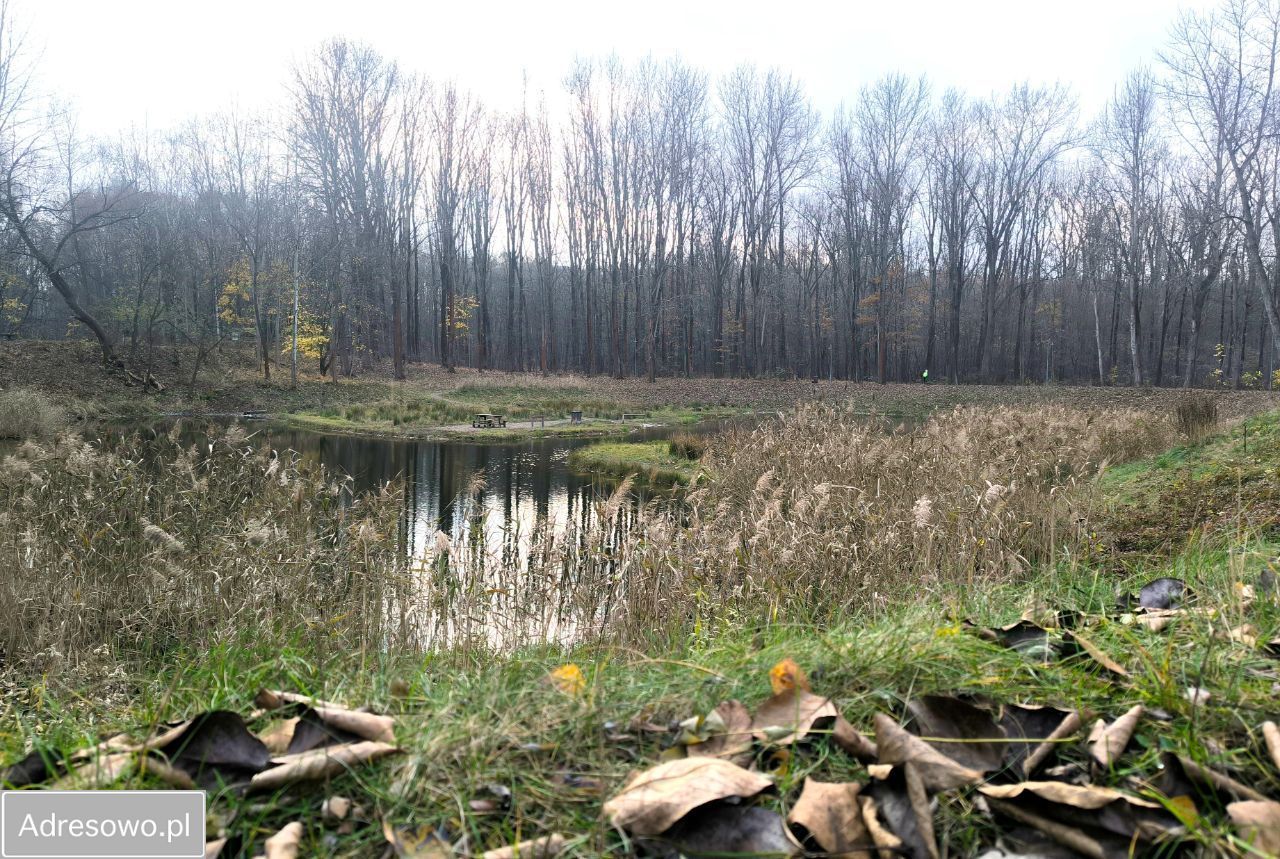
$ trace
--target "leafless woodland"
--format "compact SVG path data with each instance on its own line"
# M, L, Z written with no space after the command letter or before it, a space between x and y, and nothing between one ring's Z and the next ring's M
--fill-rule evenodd
M1230 0L1213 12L1182 16L1161 53L1117 83L1112 102L1097 116L1080 116L1069 85L1015 84L993 95L942 90L923 78L893 72L849 93L842 109L821 116L788 71L744 65L718 80L679 60L568 59L554 112L545 93L528 88L514 113L487 108L460 81L426 80L368 47L338 38L319 47L282 83L276 111L198 117L174 130L89 140L41 87L40 67L5 9L0 43L0 337L94 337L109 364L139 366L194 353L196 365L230 338L254 341L265 377L317 371L336 378L375 366L402 377L406 362L619 376L773 376L902 381L929 371L933 380L1271 387L1280 332L1280 100L1275 91L1280 1Z

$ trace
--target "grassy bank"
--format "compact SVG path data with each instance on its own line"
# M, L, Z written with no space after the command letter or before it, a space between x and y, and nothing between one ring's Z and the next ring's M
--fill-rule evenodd
M635 772L681 751L679 722L735 698L754 711L770 696L770 667L790 657L858 730L870 735L877 712L902 720L908 702L929 694L956 696L987 706L1043 704L1081 713L1082 726L1053 748L1052 778L1085 780L1165 803L1167 751L1215 768L1271 798L1280 795L1280 771L1269 760L1258 726L1273 713L1277 664L1265 644L1280 636L1280 610L1266 582L1279 550L1266 478L1280 468L1280 420L1274 412L1251 423L1247 453L1241 428L1180 448L1172 427L1155 414L1035 410L959 411L887 437L831 410L811 409L769 426L729 434L706 452L707 482L692 493L681 524L654 514L621 537L602 501L602 528L554 542L523 584L479 579L469 601L448 610L456 625L477 612L547 614L533 582L569 572L577 591L557 595L567 617L599 619L602 605L614 612L592 641L567 649L526 644L496 660L479 636L433 652L371 646L349 636L333 601L310 623L264 613L252 627L170 644L148 659L108 635L109 646L70 651L56 673L18 659L21 643L6 652L0 755L9 762L38 742L70 750L120 730L144 735L156 723L217 707L248 713L259 687L286 688L394 715L400 755L320 784L258 798L220 800L219 821L247 852L290 820L305 822L303 855L364 856L384 849L379 821L423 827L474 853L556 831L569 837L569 856L625 855L628 843L604 818L601 805ZM806 746L757 740L752 758L777 784L758 804L786 813L807 778L875 784L866 767L821 736ZM1016 824L970 786L938 793L932 828L949 855L977 855L996 844L1024 850ZM1233 856L1248 852L1216 796L1198 794L1175 803L1184 827L1178 838ZM1116 599L1161 576L1177 576L1193 592L1188 611L1156 631ZM1111 722L1137 703L1147 708L1132 740L1108 767L1091 766L1086 737L1095 717ZM445 547L427 567L434 594L465 591L469 559L462 547ZM344 831L318 814L321 800L335 793L357 798L373 822ZM1043 628L1043 649L1002 647L998 629L1025 618ZM1087 640L1113 667L1088 656L1064 657L1071 637ZM566 662L580 666L582 686L552 682L548 675ZM127 778L116 786L155 786L150 775ZM1180 513L1152 524L1144 517L1172 507ZM19 499L4 511L12 520L28 514Z
M619 477L638 476L652 484L667 485L688 483L698 471L697 460L673 452L673 445L665 440L638 442L608 442L594 444L574 451L570 456L570 465L577 470Z

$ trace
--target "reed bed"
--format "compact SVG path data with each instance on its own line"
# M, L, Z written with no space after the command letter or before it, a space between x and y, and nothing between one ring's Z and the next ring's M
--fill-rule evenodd
M177 431L155 442L127 439L113 447L64 438L48 448L29 442L0 463L0 565L14 572L0 581L0 651L6 660L47 666L109 644L124 656L154 656L255 629L267 640L306 629L321 654L326 648L503 651L533 644L604 640L657 649L722 628L826 623L932 594L958 598L976 583L1014 581L1035 567L1091 551L1090 518L1098 476L1109 464L1168 447L1176 438L1172 421L1140 411L1058 407L955 408L912 426L891 427L847 409L809 405L751 429L731 431L711 441L703 458L703 474L679 500L636 501L629 479L567 523L541 520L532 530L495 533L480 521L481 476L455 502L463 515L477 518L461 537L442 534L411 545L400 514L399 486L353 498L349 482L287 452L253 448L235 427L196 446L182 446Z
M400 603L407 581L396 539L398 500L391 491L353 498L349 481L289 454L254 449L236 426L197 445L182 445L178 428L168 436L145 442L136 437L107 445L65 436L47 446L28 441L0 461L0 664L50 671L106 645L124 656L142 658L211 645L248 629L266 641L308 628L318 650L394 645L407 640L392 606Z

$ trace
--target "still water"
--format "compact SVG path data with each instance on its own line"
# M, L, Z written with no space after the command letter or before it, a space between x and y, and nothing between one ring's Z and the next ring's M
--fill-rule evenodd
M591 525L598 503L616 489L616 481L574 471L569 465L569 454L576 448L593 443L593 439L534 439L517 443L486 444L445 441L377 439L326 434L248 422L242 427L251 434L247 444L266 444L277 450L292 450L339 473L352 476L356 493L376 489L396 480L403 483L404 500L402 524L407 558L411 565L431 555L442 532L455 546L481 536L485 543L525 555L534 536L563 535L572 524L582 531ZM676 430L665 427L647 427L630 432L625 440L664 439ZM642 486L633 491L632 505L646 499L646 490ZM697 428L704 432L717 427L713 423Z

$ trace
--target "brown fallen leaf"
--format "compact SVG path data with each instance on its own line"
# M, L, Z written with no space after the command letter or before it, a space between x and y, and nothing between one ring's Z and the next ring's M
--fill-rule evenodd
M1063 644L1068 655L1086 654L1097 664L1109 672L1118 676L1127 677L1129 672L1090 640L1073 631L1068 631L1063 634Z
M832 740L837 746L860 762L865 764L877 760L878 752L876 745L859 731L842 716L838 716L832 727Z
M635 775L620 792L604 804L603 811L613 825L640 836L655 836L663 833L693 809L710 802L731 797L748 798L774 785L770 778L717 758L684 758L663 763Z
M1264 741L1272 762L1278 771L1280 771L1280 731L1275 722L1267 721L1262 724L1262 730Z
M324 722L334 727L371 741L395 744L394 729L395 722L392 717L348 709L323 706L318 706L313 708Z
M189 774L156 757L144 753L139 759L140 769L153 775L174 789L183 790L191 790L196 788L195 782Z
M1051 820L1043 816L1022 808L1012 802L991 798L987 800L992 810L1032 828L1048 836L1058 843L1090 859L1114 859L1105 846L1094 837L1074 827Z
M1080 716L1074 711L1064 711L1052 707L1007 705L1002 709L999 723L1011 741L1007 748L1005 765L1021 772L1024 778L1029 776L1053 754L1060 742L1075 733L1080 728Z
M802 827L822 849L830 853L848 853L852 857L866 857L865 848L872 842L863 820L859 794L862 786L856 783L824 783L807 776L801 794L787 818L789 823Z
M292 756L278 765L259 773L252 778L249 788L255 792L275 789L301 781L319 780L338 775L357 765L371 762L400 751L397 747L384 743L363 741L357 743L322 748Z
M277 833L267 839L264 844L266 859L296 859L304 831L302 823L295 821L287 825Z
M301 704L314 707L326 707L344 709L342 705L300 694L275 690L261 689L254 698L254 705L264 710L272 710L279 709L289 704Z
M1233 642L1238 643L1250 648L1256 647L1257 642L1258 630L1251 624L1243 624L1228 631L1226 635L1227 639Z
M322 803L321 810L321 817L339 820L345 819L351 811L353 804L349 798L341 796L333 796L328 798Z
M791 857L801 853L802 849L791 834L780 814L767 808L722 802L713 802L693 810L659 838L653 840L670 855L673 849L680 856L697 857L730 856ZM640 839L647 849L649 839Z
M1169 797L1193 794L1197 791L1207 791L1219 794L1237 801L1266 801L1266 796L1224 774L1198 764L1189 758L1166 751L1161 756L1162 772L1160 790Z
M873 784L869 789L889 827L905 846L908 855L920 859L938 859L937 841L933 826L933 816L922 771L917 763L912 761L894 767L888 777Z
M775 695L764 702L757 711L752 723L752 730L756 738L762 742L777 745L786 745L805 739L818 723L835 720L841 715L830 699L819 696L801 688L795 688Z
M300 719L296 716L275 724L269 731L259 734L259 738L271 754L282 754L287 751L291 742Z
M212 789L227 785L241 786L248 783L253 776L270 766L270 754L263 743L249 731L244 719L237 713L229 711L209 711L198 715L185 724L145 744L165 758L170 765L187 773L201 788Z
M524 841L517 844L487 851L481 854L481 859L549 859L561 853L567 845L567 840L561 834L553 834L543 837Z
M751 715L745 706L737 700L727 700L718 705L703 723L711 727L704 742L688 744L685 749L690 757L719 757L744 765L750 758L753 740Z
M204 850L204 859L219 859L222 852L228 841L228 838L219 838L206 843Z
M894 859L902 850L903 845L901 840L884 826L879 819L879 809L873 797L861 797L862 816L864 824L874 844L878 849L879 859Z
M1109 769L1125 750L1144 712L1143 705L1136 705L1108 726L1102 718L1097 721L1088 739L1091 756L1098 766L1104 769Z
M910 731L953 760L967 768L987 772L999 769L1005 757L1007 735L990 713L962 700L950 696L928 695L907 701L907 712L911 718L907 726Z
M1001 785L985 784L979 786L978 790L987 797L999 799L1014 799L1029 793L1051 802L1067 805L1082 809L1095 810L1120 800L1131 805L1154 809L1161 809L1161 804L1107 787L1092 785L1076 785L1055 781L1040 781Z
M894 765L910 762L916 765L922 782L929 792L933 793L979 782L983 779L983 772L965 767L899 726L894 720L884 714L877 714L874 718L876 741L880 763Z
M56 790L79 790L105 787L133 772L136 765L137 755L131 752L122 752L100 756L81 764L65 775L53 782L49 789Z
M1265 855L1280 856L1280 802L1270 801L1242 801L1229 804L1226 810L1232 822L1236 827L1240 835L1252 848Z
M434 828L426 825L414 827L410 826L394 826L388 821L384 819L382 823L383 834L395 856L404 859L449 859L455 855L452 845L440 837Z

